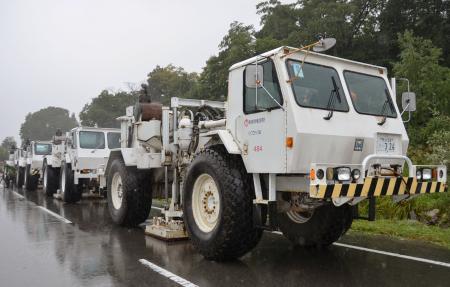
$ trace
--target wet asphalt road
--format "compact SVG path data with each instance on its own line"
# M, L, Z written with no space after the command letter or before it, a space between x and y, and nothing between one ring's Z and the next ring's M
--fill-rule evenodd
M408 286L450 286L450 267L338 246L319 251L293 248L288 241L278 234L266 233L257 248L239 260L227 263L218 263L206 261L194 251L189 241L168 244L145 235L142 229L127 229L114 226L109 217L106 201L102 199L83 199L80 203L72 205L45 196L42 191L28 192L21 190L10 190L0 187L0 286L181 286L140 263L138 259L145 259L199 286ZM427 244L376 237L347 235L339 242L347 244L428 259L450 264L450 251ZM37 206L41 206L73 222L67 223Z

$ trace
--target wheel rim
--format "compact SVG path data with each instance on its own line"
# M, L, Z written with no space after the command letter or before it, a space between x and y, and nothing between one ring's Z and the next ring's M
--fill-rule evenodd
M66 181L66 169L67 168L63 167L61 173L61 193L63 194L65 193Z
M47 188L47 179L48 181L47 176L47 170L46 172L47 167L46 166L44 170L43 168L43 187L45 191Z
M213 178L208 174L201 174L196 180L194 184L192 198L192 206L193 214L195 222L201 231L207 233L212 231L216 226L218 222L221 205L220 197L218 188Z
M117 171L113 176L111 184L111 196L113 205L115 209L120 209L121 205L122 205L123 195L123 189L122 180L120 175Z
M314 210L301 212L294 211L290 210L291 211L286 212L287 216L293 221L300 224L303 223L305 223L311 219L314 212Z

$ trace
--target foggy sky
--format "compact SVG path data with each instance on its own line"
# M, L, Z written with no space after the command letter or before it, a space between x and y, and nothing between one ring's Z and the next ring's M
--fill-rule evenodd
M20 126L28 112L33 112L48 106L63 107L76 114L77 118L83 106L105 89L127 89L126 82L139 83L145 80L147 74L157 65L172 64L183 67L188 71L200 72L208 57L218 52L218 44L229 28L230 23L235 20L258 27L260 19L256 12L255 6L261 0L126 0L28 0L0 0L0 140L7 136L14 136L19 143L19 133Z

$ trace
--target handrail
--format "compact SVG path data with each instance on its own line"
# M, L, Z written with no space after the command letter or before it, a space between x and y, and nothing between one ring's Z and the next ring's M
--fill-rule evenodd
M414 176L413 166L412 162L407 156L399 155L390 155L376 154L373 154L366 156L362 162L362 167L363 175L364 177L368 162L373 159L401 159L406 161L408 165L409 175L410 176Z

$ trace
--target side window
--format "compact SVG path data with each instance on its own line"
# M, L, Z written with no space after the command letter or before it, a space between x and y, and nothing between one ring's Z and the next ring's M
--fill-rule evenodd
M267 61L259 65L261 68L258 69L258 76L261 71L262 76L258 77L259 82L262 78L261 84L256 85L256 76L255 78L255 82L249 84L246 79L252 78L246 73L251 73L255 74L255 64L247 66L244 72L244 113L252 113L278 108L283 102L280 90L280 88L276 72L274 65L272 61Z

